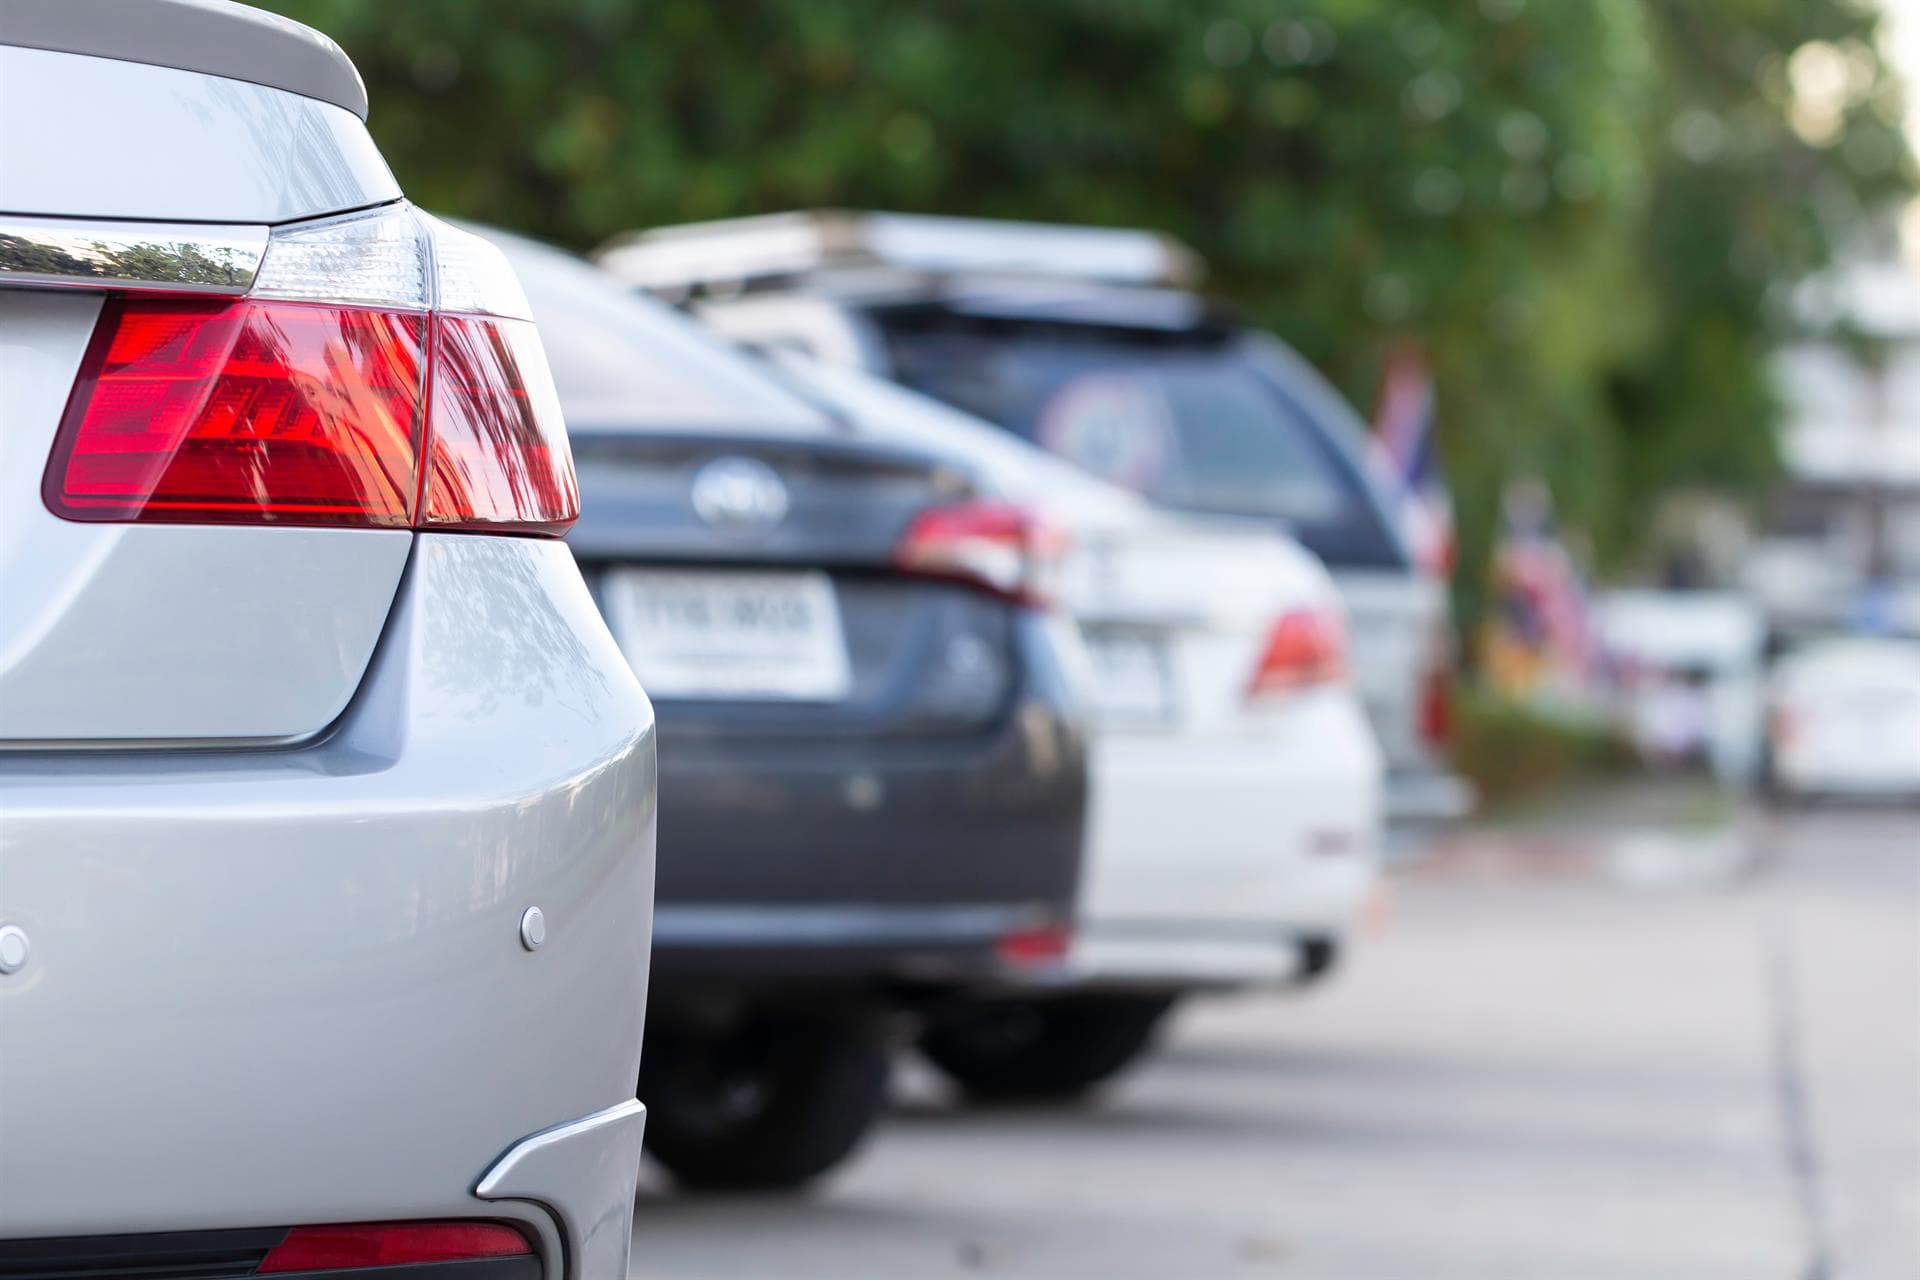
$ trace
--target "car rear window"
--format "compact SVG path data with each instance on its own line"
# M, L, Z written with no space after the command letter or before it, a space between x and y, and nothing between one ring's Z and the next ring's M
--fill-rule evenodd
M1166 332L964 315L920 309L876 313L899 382L987 419L1099 476L1175 509L1276 519L1330 565L1399 566L1405 559L1352 461L1273 374L1230 338L1205 332Z
M577 432L655 427L679 430L747 428L801 434L833 434L838 430L821 412L791 393L751 360L724 345L690 319L655 300L631 292L612 277L570 254L493 229L474 227L507 253L531 306L569 425Z

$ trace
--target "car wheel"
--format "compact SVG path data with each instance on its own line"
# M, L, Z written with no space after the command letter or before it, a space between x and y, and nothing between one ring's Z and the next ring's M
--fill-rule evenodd
M645 1149L687 1189L796 1189L844 1161L867 1135L885 1102L890 1057L879 1028L854 1019L753 1019L723 1031L664 1028L648 1030L638 1091L648 1108Z
M1067 1100L1080 1097L1130 1066L1152 1046L1157 1031L1175 1002L1175 997L1098 994L1043 1000L1007 1000L976 1003L933 1022L918 1042L922 1054L976 1100Z
M1341 943L1332 938L1316 937L1303 940L1300 944L1300 968L1296 980L1299 986L1310 986L1323 981L1336 971L1343 954Z

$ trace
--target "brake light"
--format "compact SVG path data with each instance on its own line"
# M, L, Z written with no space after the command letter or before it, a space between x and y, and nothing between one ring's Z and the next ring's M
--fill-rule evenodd
M1248 697L1287 692L1338 680L1346 675L1346 644L1343 625L1338 614L1328 610L1304 609L1284 613L1274 624L1248 687Z
M1056 964L1066 959L1071 950L1073 932L1069 925L1057 922L1018 930L1004 934L997 941L996 952L1001 962L1011 968L1028 969Z
M51 510L67 519L104 521L275 522L403 527L411 524L417 491L422 382L426 366L426 317L311 304L113 299L106 304L56 443L44 493Z
M1453 694L1451 673L1444 667L1437 664L1429 667L1423 679L1419 711L1420 717L1419 727L1422 740L1433 748L1444 748L1451 744L1453 731Z
M1771 740L1775 749L1786 749L1797 745L1803 736L1804 726L1803 717L1793 709L1782 706L1774 710L1771 719Z
M973 585L1001 597L1034 607L1046 607L1054 593L1054 579L1065 551L1065 536L1057 527L1035 513L1015 505L995 502L971 502L925 510L912 522L896 550L895 563L903 572Z
M282 1242L270 1249L256 1269L256 1274L352 1269L530 1255L534 1251L526 1236L515 1228L500 1223L451 1221L447 1222L405 1222L294 1227Z
M492 245L400 206L273 233L252 290L242 298L110 297L104 307L45 472L42 496L53 513L77 521L314 525L562 534L579 513L573 467L544 353L511 269Z
M1444 752L1452 745L1453 733L1454 670L1455 639L1450 614L1442 604L1431 618L1417 708L1417 729L1422 743L1437 752Z
M578 496L569 447L561 426L561 413L536 330L529 323L470 316L439 316L436 321L422 525L435 528L468 529L508 526L526 532L561 534L578 516Z

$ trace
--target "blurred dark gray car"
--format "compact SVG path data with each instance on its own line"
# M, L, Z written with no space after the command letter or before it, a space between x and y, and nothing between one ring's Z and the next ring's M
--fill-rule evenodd
M791 1186L820 1173L850 1152L882 1105L889 1015L1002 980L1028 980L1063 961L1080 862L1086 786L1084 738L1060 655L1072 634L1042 598L1051 552L1046 530L1022 509L980 497L965 467L940 454L863 438L682 317L569 254L489 231L515 265L541 326L574 444L584 511L569 540L613 632L655 701L660 745L660 804L653 975L641 1095L650 1106L647 1147L683 1184Z

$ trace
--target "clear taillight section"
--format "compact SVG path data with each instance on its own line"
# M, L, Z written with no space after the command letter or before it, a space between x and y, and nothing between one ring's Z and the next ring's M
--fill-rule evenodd
M895 567L915 575L965 583L1021 604L1042 608L1051 602L1066 544L1063 532L1042 517L1020 506L997 502L970 502L927 509L914 519L895 550Z
M51 511L73 520L421 528L561 535L578 515L578 494L558 401L525 298L503 256L484 240L398 205L374 213L275 230L252 289L241 299L113 297L106 303L59 432L42 491Z
M1249 684L1249 698L1295 691L1340 680L1347 674L1345 629L1339 612L1329 609L1300 609L1283 614L1272 627Z

